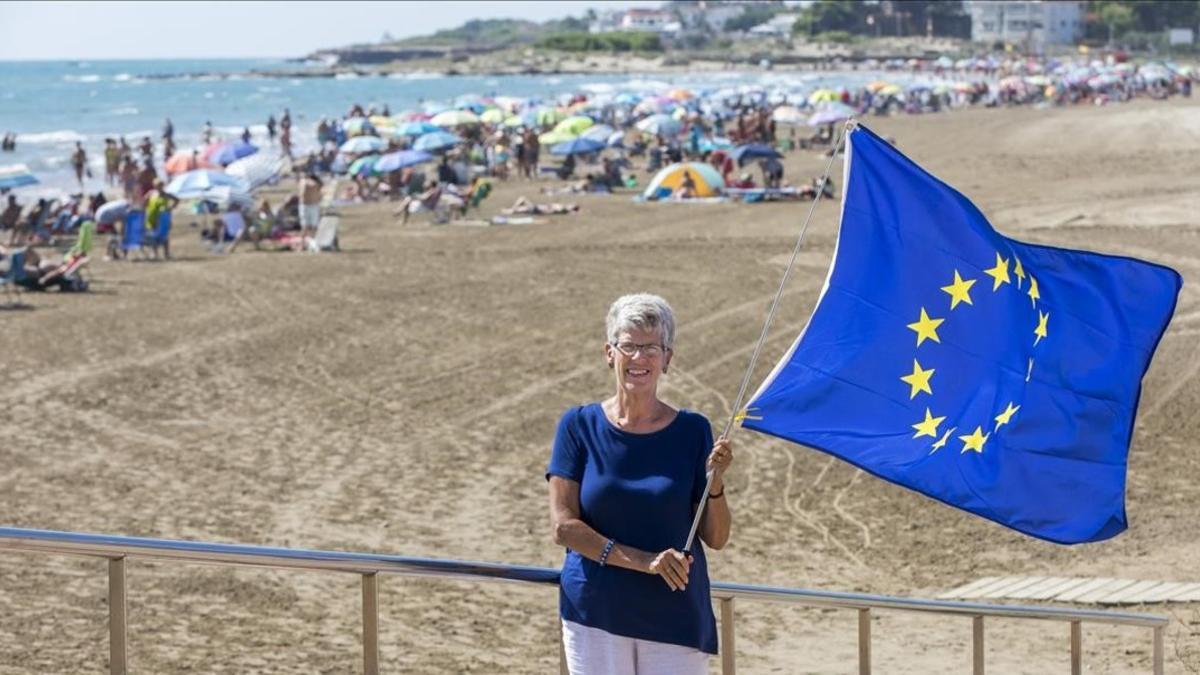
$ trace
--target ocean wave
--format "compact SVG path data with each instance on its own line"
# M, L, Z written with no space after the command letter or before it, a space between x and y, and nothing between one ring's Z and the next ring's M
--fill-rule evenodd
M88 137L74 130L68 129L37 133L24 133L18 134L17 140L19 144L68 144L76 142L85 142Z
M411 72L395 72L388 75L389 79L414 80L425 80L438 79L444 76L437 73L421 71L415 71Z
M110 110L108 114L116 116L123 116L136 115L140 114L140 110L136 107L130 107L121 107Z
M113 81L120 82L124 82L132 80L133 76L129 73L120 73L113 76Z
M606 93L610 93L615 90L615 86L610 83L596 82L598 83L586 83L579 85L579 89L585 92L596 94Z
M359 75L353 72L347 72L343 73L337 73L334 78L338 80L359 79Z
M100 82L101 76L92 74L86 75L68 75L63 75L62 79L67 82L90 83Z

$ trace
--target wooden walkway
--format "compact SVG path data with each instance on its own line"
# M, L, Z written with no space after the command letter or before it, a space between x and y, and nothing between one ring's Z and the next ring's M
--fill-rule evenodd
M1008 577L985 577L942 594L939 599L1002 599L1045 600L1088 604L1119 605L1170 602L1200 602L1200 582L1170 582L1112 578L1024 577L1012 576Z

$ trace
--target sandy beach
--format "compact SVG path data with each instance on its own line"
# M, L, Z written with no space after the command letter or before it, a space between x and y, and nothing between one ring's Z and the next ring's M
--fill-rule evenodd
M671 300L681 324L664 398L723 423L808 204L635 204L629 194L542 197L537 182L501 181L479 212L489 218L521 194L537 201L577 201L582 212L519 226L433 226L419 216L402 228L385 202L343 208L340 254L238 253L212 256L180 216L170 263L93 262L91 294L29 294L27 310L0 311L0 348L7 376L0 393L0 524L23 527L558 566L563 553L550 540L544 472L556 420L565 407L607 396L612 386L601 354L604 312L619 294L647 289ZM1128 531L1107 542L1070 548L1037 541L878 480L820 453L743 430L733 435L738 458L727 480L735 527L729 547L710 556L713 579L743 583L931 597L984 575L1045 575L1200 581L1198 524L1200 400L1200 190L1200 102L1180 98L1107 107L985 109L865 120L916 160L973 199L1000 231L1016 239L1134 256L1172 266L1186 278L1178 309L1146 378L1129 462ZM130 670L139 673L340 673L361 671L360 594L357 576L132 563L129 567ZM386 578L380 583L382 668L391 673L557 673L557 594L550 588ZM104 560L3 553L0 566L0 673L107 673L106 577ZM738 605L737 664L743 673L856 673L855 613L742 602ZM945 674L969 671L970 621L880 611L873 626L875 672ZM757 384L807 321L834 250L838 208L836 200L820 203L753 384ZM987 666L994 673L1065 672L1069 664L1067 625L1013 621L988 623ZM1150 672L1150 630L1084 627L1086 673ZM1200 604L1125 608L1173 616L1166 637L1167 673L1200 673ZM814 151L788 155L787 178L797 183L819 174L826 160Z

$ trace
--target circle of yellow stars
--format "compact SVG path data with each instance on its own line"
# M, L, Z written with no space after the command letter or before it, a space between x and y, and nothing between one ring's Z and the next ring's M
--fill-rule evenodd
M1003 285L1015 285L1011 277L1016 276L1015 289L1020 290L1029 283L1024 291L1038 315L1037 325L1033 330L1033 346L1037 345L1048 336L1049 313L1036 308L1041 297L1036 279L1024 269L1020 260L1014 255L1008 260L997 251L995 265L982 272L992 279L992 293L998 292ZM1003 426L1009 423L1021 407L1010 400L1002 412L995 416L992 431L985 433L983 425L977 425L972 432L954 437L963 443L960 453L974 452L982 454L989 438ZM913 438L929 437L936 439L931 445L930 455L947 445L958 427L951 427L939 433L939 429L947 416L935 416L930 407L925 407L923 420L911 425L915 431ZM972 289L979 279L972 278L964 279L959 270L954 269L952 283L939 288L949 296L949 312L953 312L961 305L973 306ZM910 401L922 394L933 396L932 382L936 369L926 368L914 356L912 372L898 378L909 387ZM938 330L946 318L930 316L926 307L920 307L918 320L906 326L916 334L916 346L918 350L927 340L940 344ZM1025 381L1029 381L1032 373L1033 359L1029 358Z

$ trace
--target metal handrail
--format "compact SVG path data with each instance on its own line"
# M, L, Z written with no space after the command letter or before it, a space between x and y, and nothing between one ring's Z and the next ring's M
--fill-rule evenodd
M377 618L377 574L491 580L558 585L560 572L553 568L364 553L310 550L0 527L0 550L65 554L108 558L110 562L110 670L114 673L125 673L125 558L134 558L204 564L355 573L363 576L364 612L364 672L378 673ZM974 620L975 673L982 673L983 617L1053 620L1071 623L1072 672L1081 672L1080 623L1093 622L1153 628L1153 672L1163 672L1162 636L1168 616L1054 607L1019 606L935 600L855 593L772 587L716 582L711 584L712 596L721 603L723 673L733 673L733 603L734 599L771 601L859 610L860 673L870 673L870 610L877 609L971 616Z

